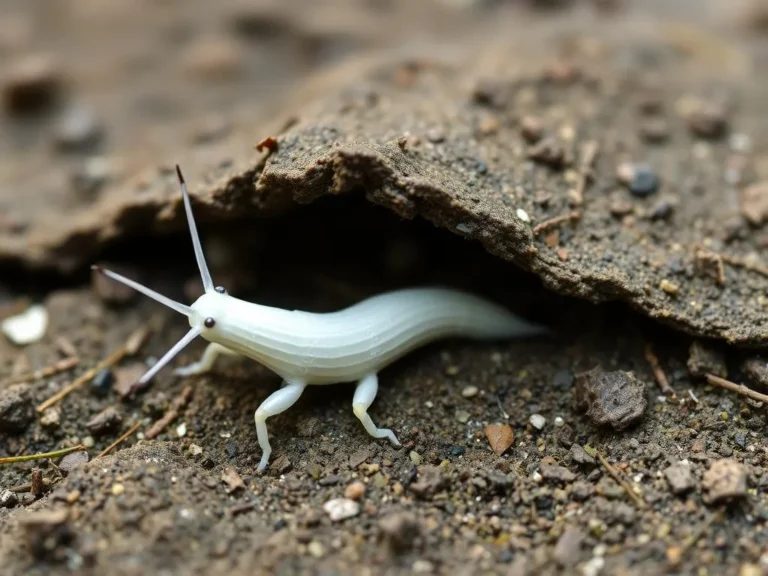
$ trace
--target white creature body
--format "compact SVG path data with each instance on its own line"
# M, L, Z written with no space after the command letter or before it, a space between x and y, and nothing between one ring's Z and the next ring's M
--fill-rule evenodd
M263 470L268 464L271 451L266 424L267 418L285 411L297 401L306 386L358 382L353 399L353 411L368 433L377 438L388 438L393 445L400 445L392 430L376 427L367 412L377 393L378 385L377 373L392 362L418 347L436 340L451 337L463 337L475 339L502 339L541 334L546 330L522 320L496 304L465 292L442 288L418 288L398 290L374 296L340 311L328 313L292 311L251 303L228 295L223 288L214 286L207 268L194 221L189 198L181 172L177 167L189 226L205 292L192 306L180 304L120 275L97 267L93 268L112 278L128 285L187 316L192 329L141 378L139 382L147 382L192 340L199 335L210 342L199 361L175 371L177 375L186 376L209 372L219 354L245 356L262 364L283 378L285 385L267 398L256 410L255 417L258 439L263 452L258 471Z

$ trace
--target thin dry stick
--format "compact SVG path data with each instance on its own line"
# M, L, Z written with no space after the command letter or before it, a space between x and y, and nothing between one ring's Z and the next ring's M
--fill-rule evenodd
M79 362L79 358L74 356L60 360L52 365L10 379L3 382L0 387L15 384L21 383L48 377L75 367Z
M645 503L642 499L632 488L626 481L621 478L617 470L607 462L607 461L598 451L596 454L600 462L609 474L625 491L640 509L645 507Z
M676 399L676 395L674 391L671 387L657 357L653 351L651 344L646 344L644 351L646 359L651 367L652 371L662 393Z
M582 145L582 154L581 163L578 176L578 180L572 194L574 202L579 207L583 202L583 196L589 182L593 176L593 167L598 154L599 147L598 142L589 140Z
M581 211L571 211L573 212L551 218L542 222L533 228L533 234L537 235L544 231L548 230L562 223L574 220L581 218Z
M142 327L135 331L121 347L94 367L90 369L54 395L46 400L37 407L37 412L41 413L51 406L59 402L73 391L82 386L96 376L97 373L103 369L108 368L116 364L125 357L136 354L153 330L152 324Z
M146 439L152 439L161 433L178 415L182 408L186 405L190 398L192 393L192 386L185 386L180 395L175 398L166 412L159 420L155 422L145 434Z
M720 254L722 260L733 267L746 269L757 273L764 276L768 277L768 267L762 266L758 264L752 263L737 257L724 254Z
M708 383L724 388L760 402L768 403L768 395L762 394L748 388L742 384L738 384L711 374L706 374L705 377Z
M38 460L46 458L57 458L78 451L85 451L86 447L82 445L78 445L76 446L67 448L45 453L40 453L28 455L0 458L0 465L7 464Z
M139 421L134 424L131 428L122 435L114 442L97 455L95 459L99 458L107 454L117 446L123 442L132 435L140 428L141 422Z

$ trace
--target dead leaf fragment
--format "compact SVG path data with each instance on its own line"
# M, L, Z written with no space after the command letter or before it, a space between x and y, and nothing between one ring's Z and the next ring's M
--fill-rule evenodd
M513 430L509 424L494 424L485 426L485 433L487 438L494 453L500 456L511 446L514 440L514 434Z

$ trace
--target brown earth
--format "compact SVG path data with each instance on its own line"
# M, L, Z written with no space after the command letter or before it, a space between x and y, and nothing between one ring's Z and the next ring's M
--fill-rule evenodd
M545 10L535 2L324 2L284 3L196 2L78 3L4 2L0 24L4 114L1 121L0 314L24 297L42 298L51 319L45 338L22 349L0 340L4 380L59 362L71 345L80 359L77 368L19 386L0 383L0 458L87 443L91 462L76 467L77 455L0 467L0 554L3 573L216 574L223 573L760 574L767 569L764 405L704 383L705 373L764 389L767 371L759 350L768 342L768 199L768 142L765 11L758 2L644 3L568 2ZM268 421L274 452L267 474L254 473L260 457L252 413L279 381L253 362L222 361L212 375L180 379L163 370L147 391L122 400L117 392L184 333L183 321L169 314L139 353L113 367L116 384L97 390L91 381L41 416L33 408L112 352L159 313L157 304L119 294L101 283L89 288L88 265L95 261L117 264L164 294L187 301L200 291L172 168L176 161L185 169L216 282L253 301L289 308L332 310L394 286L439 282L477 291L555 329L554 337L493 344L446 342L428 346L384 371L372 418L398 432L400 450L368 437L352 413L350 386L310 389L290 411ZM352 517L334 522L325 504L342 497L354 500ZM184 397L176 418L152 440L149 428ZM140 429L102 458L96 456L136 423ZM177 362L192 361L204 346L196 342ZM253 149L269 135L277 140L274 151ZM656 381L666 377L675 397L663 396Z

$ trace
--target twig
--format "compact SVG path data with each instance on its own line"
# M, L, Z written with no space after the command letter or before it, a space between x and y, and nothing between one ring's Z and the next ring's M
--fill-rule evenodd
M135 423L132 427L106 448L102 452L97 455L95 459L99 458L106 455L113 449L124 441L138 430L141 424L141 421Z
M617 470L607 462L607 460L597 451L596 455L601 464L609 474L625 491L640 509L645 508L645 503L642 499L632 488L626 481L621 478Z
M767 267L752 263L737 257L724 254L720 254L720 256L724 262L732 266L732 267L741 268L755 272L763 276L768 277L768 267Z
M227 514L232 517L244 512L250 511L256 507L256 502L254 501L234 505L227 510Z
M180 395L175 398L166 412L159 420L155 422L145 434L146 439L152 439L161 433L178 415L181 410L188 402L192 393L192 386L185 386Z
M37 412L41 413L46 409L60 401L73 391L82 386L95 377L97 373L103 369L108 368L116 364L125 357L136 354L152 332L153 330L153 324L151 323L136 330L121 347L99 363L94 367L90 369L54 395L46 400L37 407Z
M61 360L52 365L45 367L41 369L18 376L12 378L3 382L0 387L21 383L48 377L75 367L79 363L79 359L76 355Z
M651 367L652 371L662 393L674 399L676 398L675 392L671 387L657 357L653 351L651 344L646 344L644 351L646 359Z
M748 388L742 384L738 384L712 374L705 374L705 377L708 383L724 388L760 402L768 403L768 395L762 394Z
M537 235L544 231L548 230L560 224L569 221L581 219L581 212L577 210L569 213L551 218L542 222L533 228L533 234Z
M86 447L82 445L78 445L76 446L62 449L50 452L44 453L0 458L0 464L7 464L38 460L48 458L57 458L78 451L85 451Z
M582 147L582 156L576 186L572 192L572 198L575 205L580 206L583 202L583 196L589 182L593 177L593 166L598 154L599 147L598 142L591 140L584 143Z

